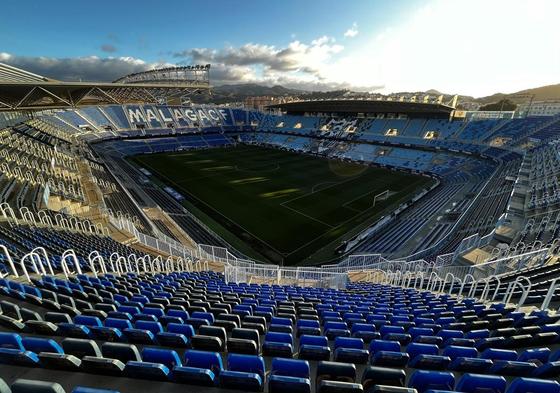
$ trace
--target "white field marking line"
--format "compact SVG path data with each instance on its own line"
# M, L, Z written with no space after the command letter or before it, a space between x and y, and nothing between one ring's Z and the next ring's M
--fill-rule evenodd
M267 246L272 250L278 254L284 256L290 255L293 251L289 253L284 253L278 250L267 242L252 233L242 226L236 221L229 218L218 210L217 210L204 201L193 195L189 193L186 194L193 197L223 217L227 220L233 223L238 226L253 237ZM186 179L183 181L176 182L170 179L165 175L160 175L158 171L155 170L148 165L145 165L155 173L160 176L164 178L172 184L179 188L179 191L183 191L181 187L181 183L189 182L196 179L197 180L209 178L214 177L220 175L219 173L197 178ZM331 228L335 228L327 224L294 209L287 207L290 209L313 220L317 221ZM322 236L324 233L311 241L312 242ZM230 233L232 232L226 229Z
M316 187L319 187L320 185L329 184L333 184L333 185L337 183L338 182L328 181L326 182L322 182L314 185L311 190L311 193L313 193L317 191L322 191L320 190L316 190Z
M291 208L286 205L295 200L309 196L315 193L324 191L325 190L350 181L352 180L356 180L363 176L363 174L361 174L356 177L349 178L349 179L338 182L325 182L319 183L313 186L311 192L302 195L291 199L284 202L280 203L281 206L286 207L308 217L311 217L306 214L295 209ZM370 209L361 210L346 206L347 204L352 202L357 199L359 199L371 192L369 191L363 194L362 194L353 200L345 203L340 206L346 209L353 211L357 213L362 213ZM319 190L314 191L315 187L322 184L326 184L328 183L332 183L331 185L326 187ZM334 226L324 223L333 229L343 224L357 216L357 214L348 220L338 225ZM322 222L320 220L313 218L314 220Z
M336 226L331 229L335 229L339 227L344 225L350 221L361 215L366 213L369 210L373 208L374 207L370 207L367 209L359 212L347 220L342 222ZM319 239L325 235L325 233L321 234L315 238L294 250L289 254L286 255L287 257L312 243ZM340 239L340 235L339 237L321 247L321 249L335 242L339 239ZM320 250L316 250L315 253L318 251ZM312 253L310 256L313 255Z
M278 250L265 241L254 235L236 222L226 216L203 201L196 197L195 198L223 217L237 225L256 239L260 241L274 251L280 255L287 257L319 239L325 235L325 232L294 250L288 253L283 253ZM317 221L317 220L303 213L284 205L285 204L297 199L313 194L315 192L311 192L284 202L279 205L281 205L295 211L297 213ZM339 227L354 219L361 214L364 214L374 207L370 207L363 211L362 211L336 226L334 228L328 224L322 223L334 229ZM345 183L351 180L355 180L357 178L350 178L350 179L335 183L331 186L327 187L319 191L321 191L340 184ZM181 186L164 175L160 175L180 188ZM325 247L337 241L340 237L323 246ZM149 168L154 172L159 175L159 172ZM210 175L206 177L212 177Z
M322 221L287 205L293 201L313 194L346 182L351 180L355 180L355 178L351 178L340 182L325 182L319 183L313 186L311 192L304 194L281 203L279 205L285 208L287 208L297 213L310 219L320 223L332 229L336 228L338 226L333 226ZM329 186L317 191L312 190L318 185L325 184L333 183ZM325 233L312 240L311 242L316 240ZM354 208L349 210L355 210Z
M236 166L228 165L223 165L225 166L229 166L230 168L219 171L213 172L209 171L208 174L200 176L185 178L187 179L177 181L176 184L187 184L192 182L211 178L220 176L230 172L239 171L237 172L242 172L242 170L237 169L237 164ZM246 156L249 157L257 157L260 155L253 155L251 156ZM277 162L278 168L279 169L281 165ZM198 171L201 172L202 170Z
M205 205L213 211L217 213L226 219L242 229L256 239L262 243L281 256L285 256L286 254L281 252L267 242L259 238L242 226L235 220L229 218L218 210L217 210L210 205L204 201L193 195L189 193L187 194ZM177 191L183 191L180 184L177 183L170 179L165 175L160 174L156 171L153 171L158 175L162 177L172 184L173 184L180 189ZM227 229L223 228L227 231L237 237L237 236ZM196 215L192 211L191 214ZM243 241L242 238L238 240ZM219 222L218 224L223 227Z
M315 193L324 191L325 190L336 186L342 184L349 182L353 180L356 180L362 176L362 175L357 176L359 177L353 177L339 182L335 182L331 185L321 189L322 190L312 191L310 192L293 198L281 203L281 205L284 205L296 200L299 199L309 196Z
M234 169L239 172L243 172L256 173L262 172L267 173L276 171L280 169L280 164L278 163L273 167L275 168L267 169L247 169L239 168L239 166L237 165L235 165Z
M346 205L350 204L355 201L364 197L365 196L375 192L377 191L369 191L343 204L342 206L348 209L356 211L362 211L348 206ZM388 193L386 198L380 200L386 200L397 193L398 192L396 192L389 190L389 193ZM382 194L387 190L385 190L380 193Z
M302 212L285 205L280 205L283 207L291 210L297 213L310 219L326 226L332 229L335 228L329 224L326 223L320 220L310 216Z
M365 214L370 210L374 208L374 206L370 206L365 210L361 211L357 214L356 214L347 220L342 222L333 228L334 229L344 225L354 219L361 215ZM288 257L294 253L314 242L319 239L325 235L325 233L323 233L307 243L299 247L288 254L285 256ZM339 237L321 247L321 249L330 245L340 239L340 235ZM319 251L320 250L316 250L313 254L309 255L306 259L310 257Z

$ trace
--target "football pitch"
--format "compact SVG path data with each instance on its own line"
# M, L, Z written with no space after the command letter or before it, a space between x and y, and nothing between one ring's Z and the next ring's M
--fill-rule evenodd
M427 177L268 148L241 145L235 147L133 156L133 162L154 174L157 183L172 187L186 198L182 204L234 247L252 257L286 265L320 263L334 257L336 248L345 240L349 239L431 182ZM385 197L373 198L385 191Z

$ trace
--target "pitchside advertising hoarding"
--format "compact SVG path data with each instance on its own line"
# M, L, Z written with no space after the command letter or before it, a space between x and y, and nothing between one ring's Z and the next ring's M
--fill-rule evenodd
M153 121L165 123L173 122L182 123L186 122L191 124L204 125L233 124L230 111L226 109L222 108L172 107L147 107L141 108L137 106L130 106L126 108L126 112L128 119L131 124L144 124L153 122Z

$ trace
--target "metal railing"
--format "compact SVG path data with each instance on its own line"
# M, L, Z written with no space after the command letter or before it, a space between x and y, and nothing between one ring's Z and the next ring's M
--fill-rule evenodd
M499 301L508 304L514 303L518 310L525 304L534 285L529 278L520 274L505 287L501 284L506 276L499 274L505 265L525 264L525 271L542 264L543 258L550 256L546 249L500 259L486 264L486 268L478 272L470 270L459 270L451 265L447 270L429 270L421 263L404 262L399 265L392 265L398 270L378 269L367 270L368 281L418 290L434 292L437 296L446 295L456 296L459 300L470 298L485 302ZM62 272L67 280L82 274L90 274L96 277L109 274L118 275L138 274L143 275L170 274L180 272L206 271L210 268L207 261L199 260L193 261L180 258L132 254L122 255L116 252L107 257L98 251L92 251L84 258L79 258L74 249L69 249L63 252L60 258L52 258L43 247L37 247L24 255L17 264L13 260L7 247L0 246L8 265L7 272L2 273L2 278L6 279L22 277L30 283L45 276L54 276ZM348 272L329 271L321 268L303 267L282 267L275 265L259 265L245 266L229 264L225 266L225 282L243 282L255 284L282 285L323 288L344 289L348 282ZM560 279L555 279L551 282L548 292L541 305L542 310L549 308L555 296L560 290ZM517 266L517 272L524 272ZM58 265L52 260L60 260ZM380 262L381 265L390 262Z
M281 267L277 265L233 266L235 265L225 265L225 281L238 283L242 282L259 284L280 285L292 285L306 287L311 287L341 289L345 289L349 278L347 273L333 272L326 271L319 268L305 268L301 267L297 268Z

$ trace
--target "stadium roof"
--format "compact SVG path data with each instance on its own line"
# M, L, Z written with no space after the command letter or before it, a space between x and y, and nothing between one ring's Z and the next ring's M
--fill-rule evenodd
M427 117L448 118L454 108L450 106L438 103L432 103L401 101L378 100L340 99L334 100L324 100L302 101L271 105L266 108L272 109L279 109L290 114L319 113L336 114L342 115L349 114L355 115L359 113L368 114L384 114L388 113L399 114L405 114L411 117Z
M144 72L141 80L126 80L127 76L114 83L104 82L63 82L41 76L4 64L0 63L0 111L29 110L38 110L93 105L139 103L160 103L172 98L177 98L210 89L207 66L191 67L196 73L177 72L173 73L167 68L164 74L158 70ZM168 78L164 75L174 75Z
M10 66L6 64L0 63L0 82L4 81L9 82L16 82L14 83L23 82L34 82L55 81L50 79L33 73Z

